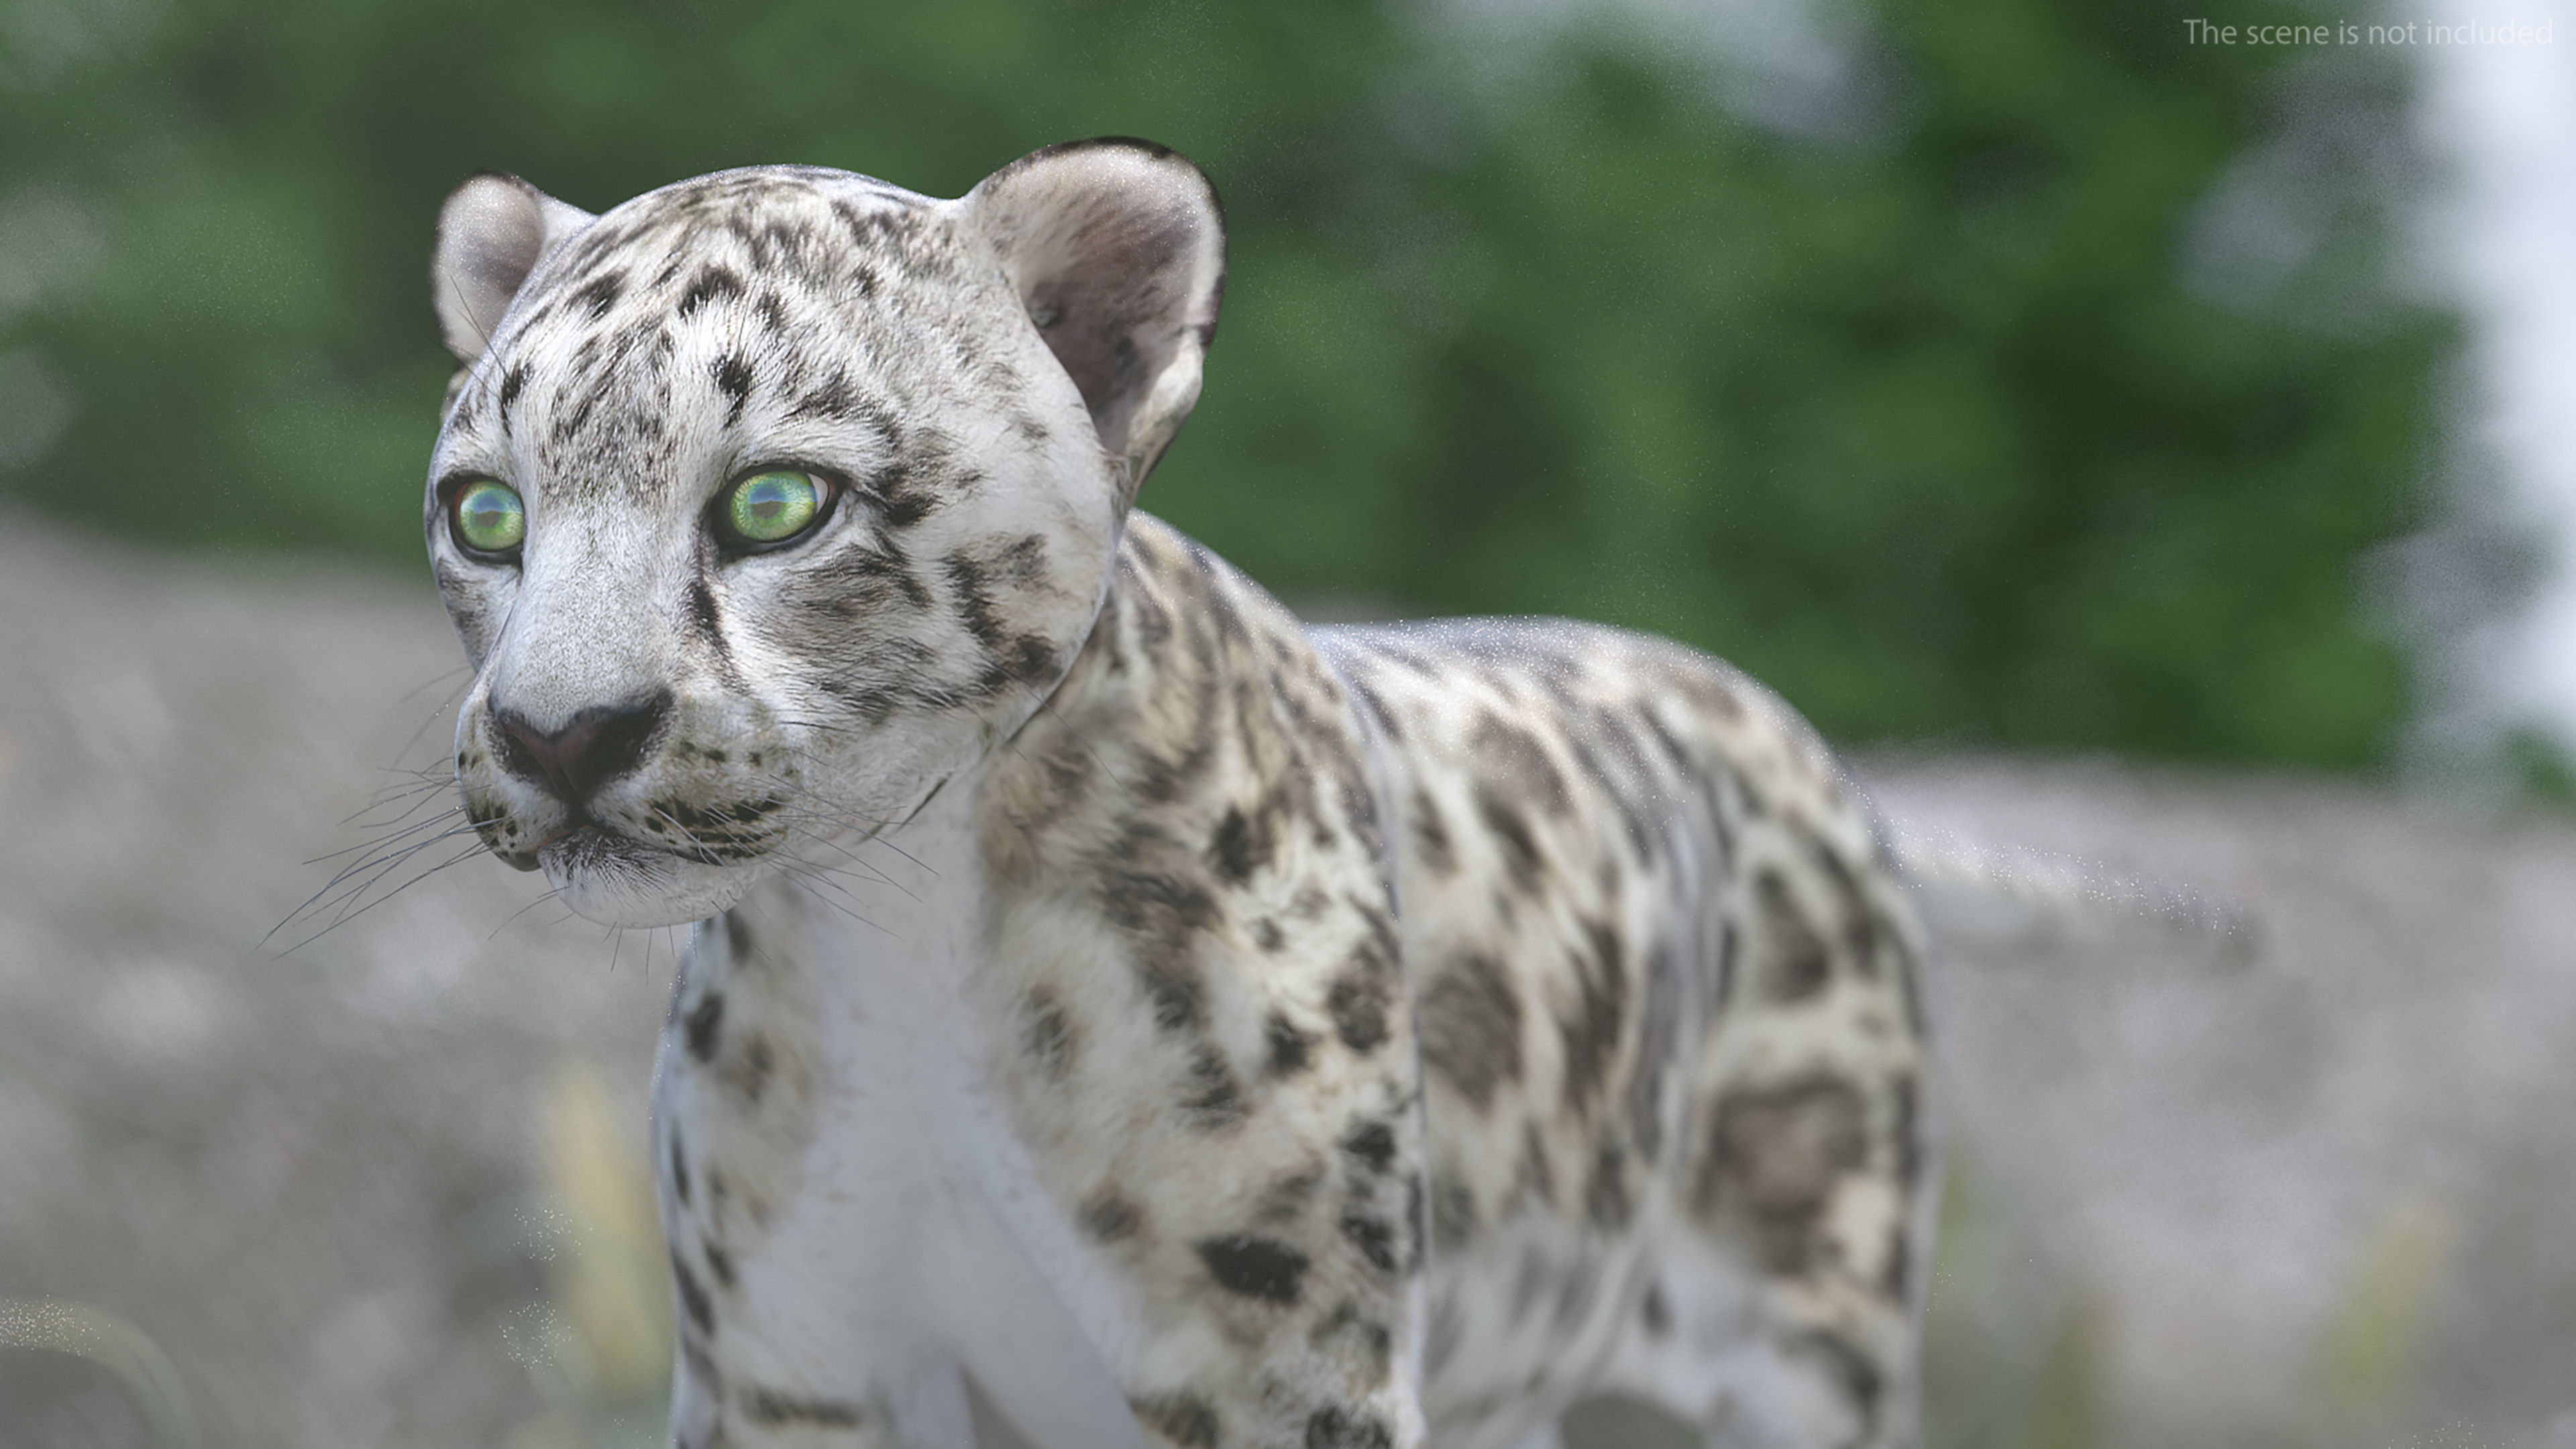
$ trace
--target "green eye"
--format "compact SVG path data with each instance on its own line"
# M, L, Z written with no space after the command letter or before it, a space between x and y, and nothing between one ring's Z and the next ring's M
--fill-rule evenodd
M489 479L470 483L456 494L453 506L455 533L462 546L477 553L500 554L516 550L524 540L526 529L525 506L517 493L506 485Z
M724 499L724 518L731 532L743 542L772 543L788 540L810 527L819 516L826 496L823 485L807 473L781 470L758 473L734 483Z

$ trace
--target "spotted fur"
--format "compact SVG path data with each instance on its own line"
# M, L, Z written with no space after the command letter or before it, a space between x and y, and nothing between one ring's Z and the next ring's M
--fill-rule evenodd
M1915 1339L1933 1177L1917 925L1867 808L1814 735L1757 684L1678 646L1589 626L1531 620L1307 629L1239 573L1129 505L1195 397L1222 281L1222 224L1204 178L1159 147L1098 141L1036 153L948 203L830 170L760 167L677 183L593 218L505 176L469 180L442 213L435 287L458 374L432 468L427 531L441 588L475 669L455 756L466 808L491 850L607 924L700 921L663 1035L654 1132L681 1334L672 1430L678 1445L963 1445L1006 1434L1038 1446L1504 1446L1600 1391L1647 1397L1725 1446L1888 1446L1914 1443ZM711 516L730 479L789 466L829 482L824 519L781 547L728 546ZM447 500L483 477L526 498L527 541L506 559L460 547Z

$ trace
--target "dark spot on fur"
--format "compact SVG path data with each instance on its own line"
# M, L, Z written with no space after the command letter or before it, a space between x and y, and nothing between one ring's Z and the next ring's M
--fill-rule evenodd
M1428 791L1417 787L1413 795L1410 824L1416 850L1426 870L1437 876L1446 876L1455 872L1457 864L1453 845L1440 808Z
M1637 1057L1630 1071L1626 1089L1630 1133L1638 1153L1650 1164L1660 1155L1664 1131L1663 1108L1665 1082L1678 1049L1683 982L1669 945L1659 940L1649 946L1645 965L1646 987Z
M675 1129L668 1141L668 1166L677 1200L684 1207L690 1204L692 1188L691 1174L680 1137Z
M716 386L730 400L726 422L729 426L738 423L747 405L754 383L754 377L749 365L737 356L729 354L716 359L710 366L710 374Z
M692 1375L708 1394L720 1398L724 1391L724 1375L721 1368L698 1334L683 1333L678 1336L681 1357Z
M675 1247L669 1254L677 1292L688 1320L703 1335L712 1335L715 1331L712 1300Z
M1886 1262L1879 1284L1881 1295L1902 1308L1912 1301L1912 1229L1907 1217L1900 1216L1890 1227Z
M772 1048L766 1036L756 1033L747 1039L743 1048L739 1070L735 1075L735 1081L747 1104L754 1107L758 1106L774 1067Z
M1338 756L1340 793L1344 818L1367 854L1373 858L1384 854L1385 844L1378 816L1378 802L1367 778L1359 772L1357 759L1345 753ZM1319 834L1324 823L1318 819Z
M1377 1272L1386 1275L1394 1275L1398 1265L1393 1229L1385 1220L1356 1212L1346 1214L1341 1221L1341 1229L1344 1236Z
M1391 985L1385 972L1365 960L1336 980L1328 991L1327 1004L1341 1042L1354 1053L1367 1054L1388 1040L1388 1010Z
M720 613L710 582L701 575L692 579L688 601L691 623L711 644L719 656L730 656L721 627Z
M1040 691L1053 684L1057 670L1056 646L1042 634L1030 632L1017 635L991 665L991 673L1009 682L1026 685Z
M1626 1173L1626 1154L1615 1141L1603 1141L1599 1146L1585 1187L1584 1198L1587 1221L1605 1234L1613 1234L1623 1229L1630 1219L1633 1209Z
M1770 813L1769 807L1764 797L1750 781L1737 775L1734 779L1740 811L1749 819L1759 820L1767 818Z
M1518 808L1481 783L1475 791L1475 802L1479 816L1498 842L1506 869L1516 888L1528 893L1540 878L1543 863L1539 848L1525 817Z
M1384 1382L1391 1371L1392 1334L1388 1326L1365 1316L1356 1301L1344 1300L1316 1324L1307 1337L1310 1345L1320 1349L1336 1338L1348 1335L1356 1340L1369 1361L1372 1382Z
M1310 1062L1312 1037L1296 1028L1284 1015L1274 1011L1267 1018L1265 1032L1268 1050L1267 1073L1275 1079L1293 1076L1305 1070Z
M1856 1086L1830 1076L1798 1077L1773 1086L1744 1089L1719 1101L1690 1199L1694 1212L1705 1220L1732 1220L1748 1231L1756 1258L1768 1272L1789 1276L1805 1271L1811 1261L1820 1220L1841 1177L1864 1166L1868 1147L1866 1106Z
M1896 969L1895 982L1901 994L1903 1011L1909 1034L1918 1041L1924 1039L1930 1031L1925 1015L1923 988L1918 963L1910 946Z
M1731 721L1742 718L1746 710L1735 693L1718 677L1706 673L1694 672L1684 676L1684 687L1695 700L1722 718Z
M1203 983L1192 952L1193 937L1216 923L1219 913L1214 897L1196 883L1157 873L1131 869L1112 869L1102 872L1099 897L1105 914L1127 934L1136 948L1137 966L1159 1027L1168 1032L1197 1029L1204 1024Z
M1786 880L1776 870L1764 869L1755 878L1756 904L1765 948L1759 969L1763 992L1772 1001L1788 1005L1819 994L1830 982L1830 960L1826 943L1802 910Z
M1891 1083L1894 1147L1899 1185L1910 1193L1920 1185L1923 1169L1917 1086L1912 1077L1899 1077ZM1882 1276L1881 1291L1887 1299L1901 1305L1910 1303L1913 1295L1913 1228L1909 1218L1902 1216L1892 1225L1886 1265Z
M1050 989L1039 987L1029 992L1024 1002L1023 1049L1049 1081L1062 1083L1070 1073L1076 1044L1074 1028L1062 1004Z
M722 1286L732 1288L736 1280L734 1268L730 1256L721 1245L711 1239L702 1237L700 1243L701 1250L710 1270Z
M1808 849L1833 889L1841 914L1843 939L1853 965L1863 976L1876 977L1882 969L1880 946L1884 927L1859 883L1837 852L1821 839L1808 841Z
M1356 1126L1340 1140L1340 1148L1374 1174L1384 1174L1392 1165L1397 1147L1395 1132L1390 1124L1382 1121L1369 1121Z
M598 276L577 290L572 298L583 305L593 321L603 318L615 303L623 289L626 278L622 272L612 271Z
M879 513L890 528L910 528L937 510L943 500L938 492L930 488L915 486L914 468L909 459L899 459L869 480L877 493Z
M1207 1400L1197 1395L1183 1392L1142 1397L1130 1400L1130 1406L1140 1423L1156 1431L1183 1449L1216 1449L1220 1442L1220 1423L1216 1410Z
M1364 680L1355 678L1350 681L1353 689L1366 706L1380 732L1390 741L1401 744L1405 737L1401 724L1376 690Z
M1672 766L1686 777L1694 777L1701 773L1692 753L1682 741L1673 734L1663 721L1652 709L1640 711L1643 722ZM1758 815L1760 809L1754 808L1749 812Z
M1662 1285L1659 1281L1649 1286L1641 1304L1641 1320L1648 1337L1661 1338L1668 1334L1671 1328L1671 1313Z
M702 1064L712 1062L720 1045L724 1003L721 993L709 991L687 1015L684 1026L686 1046L691 1057Z
M805 391L788 410L791 418L820 417L836 421L845 421L863 415L864 410L846 374L836 372L823 382Z
M569 374L556 390L553 405L555 415L551 439L558 444L568 444L582 433L592 415L623 383L626 371L624 364L637 343L638 333L631 329L593 334L575 350Z
M1909 1076L1900 1076L1891 1081L1894 1148L1898 1182L1909 1190L1921 1181L1923 1170L1919 1099L1915 1080Z
M1282 1175L1270 1184L1254 1207L1255 1219L1266 1225L1284 1224L1296 1218L1313 1196L1323 1177L1321 1167L1311 1167Z
M1218 1131L1238 1126L1246 1115L1241 1090L1222 1052L1212 1043L1202 1042L1192 1054L1188 1091L1181 1104L1195 1126L1204 1131Z
M757 1386L744 1388L738 1397L746 1416L754 1422L768 1426L805 1425L827 1428L852 1428L861 1424L864 1415L857 1406L842 1401L804 1397Z
M1525 1124L1521 1158L1515 1177L1515 1197L1534 1198L1541 1206L1552 1207L1556 1201L1555 1178L1546 1147L1535 1122Z
M711 265L701 270L692 281L677 305L676 314L683 319L691 316L712 299L739 295L743 289L741 279L729 269Z
M1136 1235L1144 1223L1144 1209L1111 1186L1102 1189L1081 1206L1078 1220L1083 1229L1101 1243L1115 1243Z
M1309 1261L1305 1253L1277 1240L1248 1236L1231 1236L1203 1240L1194 1247L1218 1284L1235 1294L1291 1305L1298 1300Z
M1246 816L1239 807L1229 807L1211 842L1209 853L1221 879L1229 885L1238 887L1248 882L1252 874L1268 864L1274 845L1267 812L1256 818Z
M1830 1330L1816 1330L1793 1339L1790 1345L1791 1352L1820 1360L1828 1375L1854 1410L1861 1426L1859 1441L1864 1442L1874 1438L1883 1410L1886 1377L1878 1364L1849 1340Z
M1561 817L1570 810L1570 798L1563 777L1536 736L1488 711L1481 713L1470 735L1470 748L1481 770L1516 796L1533 800L1550 816Z
M1521 1007L1501 964L1490 956L1472 952L1457 959L1425 988L1417 1005L1418 1031L1424 1061L1481 1111L1489 1106L1499 1085L1518 1081L1522 1068L1520 1036Z
M1276 952L1285 944L1284 934L1275 921L1265 917L1255 922L1253 929L1256 946L1266 952Z
M990 653L998 649L1003 639L1004 628L988 587L984 565L960 552L942 560L942 570L950 585L954 609L963 627Z
M507 370L500 385L498 409L506 429L508 414L529 381L529 369L527 364L520 363Z
M1735 983L1739 936L1735 921L1720 922L1713 965L1710 1010L1712 1015L1724 1012L1732 1003Z
M819 562L809 576L809 589L792 596L799 608L839 620L853 620L901 605L917 611L928 609L934 601L932 593L915 571L900 544L891 538L879 538L869 546L853 547Z
M1388 1449L1392 1442L1392 1430L1381 1417L1337 1404L1328 1404L1315 1412L1308 1420L1304 1437L1305 1449Z
M1616 1052L1624 1022L1628 981L1619 934L1610 924L1593 919L1581 925L1587 951L1574 953L1569 964L1577 992L1573 1013L1557 1020L1563 1050L1565 1099L1568 1110L1579 1116L1603 1083Z

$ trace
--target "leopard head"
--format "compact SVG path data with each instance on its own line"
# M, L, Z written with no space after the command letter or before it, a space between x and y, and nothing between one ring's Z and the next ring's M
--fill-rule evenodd
M546 877L570 908L604 925L661 925L711 916L806 850L894 828L1024 722L1060 681L1094 626L1129 502L1194 403L1224 275L1221 213L1205 177L1174 153L1137 141L1095 141L1050 148L1010 164L955 201L934 201L850 173L783 166L730 171L670 185L593 217L507 175L471 177L446 202L438 223L432 283L444 342L460 362L427 478L426 531L433 570L474 672L458 721L455 767L467 815L493 855Z

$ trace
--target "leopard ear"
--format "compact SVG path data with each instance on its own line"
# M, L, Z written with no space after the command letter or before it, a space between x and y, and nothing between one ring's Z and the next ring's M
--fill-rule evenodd
M1109 138L1049 146L985 178L961 203L965 222L987 240L1042 336L1078 387L1105 448L1126 460L1129 498L1176 433L1198 396L1202 356L1215 328L1225 269L1222 209L1210 182L1192 163L1167 148L1134 139Z
M502 173L480 173L463 181L441 206L433 249L432 290L443 342L460 363L469 367L481 356L508 305L548 249L592 220L591 214L549 197L518 177Z

